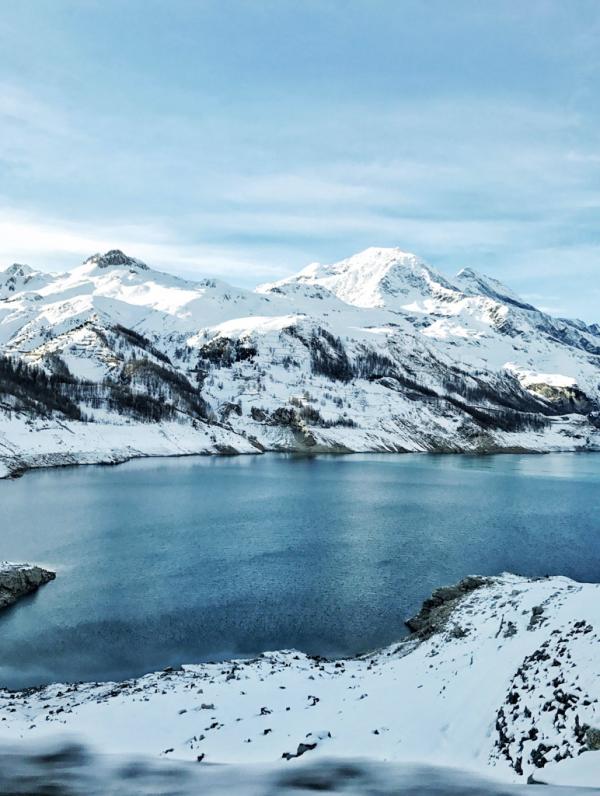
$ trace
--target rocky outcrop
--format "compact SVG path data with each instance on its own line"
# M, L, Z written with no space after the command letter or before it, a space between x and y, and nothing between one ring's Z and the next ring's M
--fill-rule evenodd
M457 584L436 589L429 598L424 601L420 610L416 616L409 619L405 623L409 630L422 639L427 639L444 628L450 619L453 612L460 600L473 591L491 583L493 579L477 576L470 576L460 580ZM460 629L457 625L454 630L455 635L460 634Z
M56 573L37 566L32 566L28 564L13 564L5 562L0 562L0 610L8 607L13 604L20 598L35 591L41 586L56 578Z

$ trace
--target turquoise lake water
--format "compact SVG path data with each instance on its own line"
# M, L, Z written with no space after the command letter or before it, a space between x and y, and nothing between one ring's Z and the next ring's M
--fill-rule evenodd
M404 622L436 586L453 582L468 574L495 574L505 570L531 575L563 574L579 580L600 581L600 453L484 457L403 455L206 457L140 460L116 467L83 467L30 472L17 481L0 481L0 559L35 562L57 570L58 579L0 616L0 685L17 687L50 681L122 678L181 663L252 655L262 651L292 647L324 655L353 654L393 642L405 633Z

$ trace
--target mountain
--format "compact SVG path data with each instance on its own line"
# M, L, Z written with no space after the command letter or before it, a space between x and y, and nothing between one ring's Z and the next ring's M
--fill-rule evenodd
M333 265L313 264L289 278L247 291L212 278L193 282L153 270L144 263L117 250L92 256L72 271L52 275L14 264L0 274L0 474L39 465L121 460L138 455L205 452L257 452L265 450L486 452L508 450L575 450L600 448L600 327L548 316L495 280L465 268L451 281L418 257L397 249L371 248Z

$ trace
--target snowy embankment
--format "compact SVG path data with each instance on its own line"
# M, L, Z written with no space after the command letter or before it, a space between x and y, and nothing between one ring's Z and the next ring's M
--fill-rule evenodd
M0 478L11 476L33 468L85 464L115 464L137 457L206 454L259 453L258 449L242 436L222 427L198 422L194 427L191 423L164 422L151 424L117 419L111 423L84 423L80 422L36 419L13 415L9 421L4 421L0 412Z
M376 653L353 659L328 661L292 651L262 654L258 659L187 666L120 683L57 685L20 692L0 691L0 741L38 741L67 736L90 743L96 750L112 754L152 755L206 763L265 764L286 770L329 757L443 765L481 772L506 781L598 785L600 779L600 661L600 587L557 577L535 580L505 574L497 578L471 579L452 589L439 590L411 626L419 631L408 639Z
M113 415L102 422L86 423L68 420L32 418L13 412L9 421L0 411L0 479L18 475L30 469L84 464L117 464L131 459L156 456L256 454L268 451L310 453L364 453L443 452L485 454L505 452L540 453L600 450L600 433L594 436L576 433L583 421L576 417L554 419L544 432L529 431L517 433L497 432L492 439L455 442L450 433L431 442L424 442L417 433L411 435L408 430L379 427L329 430L311 429L308 442L297 433L272 427L237 429L199 422L195 424L163 421L159 423L136 422Z
M21 598L33 592L56 577L55 573L37 566L33 566L29 564L19 564L0 561L0 610L9 607Z

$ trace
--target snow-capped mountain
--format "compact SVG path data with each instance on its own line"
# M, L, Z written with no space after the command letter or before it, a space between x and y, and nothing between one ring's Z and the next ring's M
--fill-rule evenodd
M502 284L467 267L451 281L416 256L396 249L372 248L333 265L312 264L294 276L250 291L213 279L192 282L151 269L144 263L117 250L88 258L81 266L61 274L40 273L22 264L0 271L0 464L6 472L22 467L76 461L111 461L144 454L278 450L347 451L463 451L588 449L600 447L600 327L552 317L536 309Z

